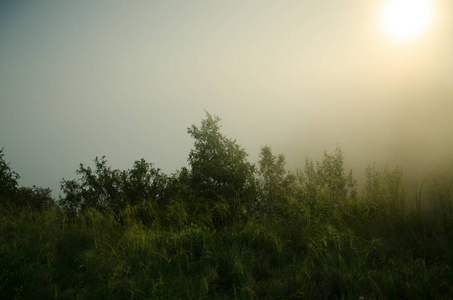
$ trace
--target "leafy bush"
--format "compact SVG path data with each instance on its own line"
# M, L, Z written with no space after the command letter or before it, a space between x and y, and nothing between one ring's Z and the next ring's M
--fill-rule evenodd
M0 204L16 208L20 208L29 207L37 211L41 211L48 210L52 208L56 208L54 200L51 195L51 189L34 186L32 188L28 187L19 187L17 181L20 177L19 174L12 170L3 158L4 156L4 147L0 151Z
M50 188L44 188L33 186L32 188L28 187L21 187L18 189L16 194L12 197L14 205L18 207L29 207L36 211L40 211L49 210L53 208L57 208L54 200L51 195L52 192Z
M155 201L162 203L166 199L167 187L170 179L158 169L154 168L153 164L147 162L143 159L135 161L132 169L125 171L121 171L117 169L112 170L108 165L104 155L100 158L96 157L94 161L96 168L86 167L81 163L76 173L81 176L79 179L71 180L62 179L61 186L64 196L60 198L59 203L66 211L73 214L82 212L89 208L99 208L97 209L111 208L118 212L128 206L133 206Z
M6 163L3 157L4 157L4 149L3 147L0 151L0 200L7 197L12 195L13 194L17 191L18 185L17 179L21 178L20 177L17 173L12 170L8 163Z

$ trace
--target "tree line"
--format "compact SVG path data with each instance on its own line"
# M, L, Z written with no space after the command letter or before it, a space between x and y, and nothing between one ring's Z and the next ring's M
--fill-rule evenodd
M453 181L447 177L433 178L410 190L405 183L401 168L379 170L374 164L365 169L366 181L360 191L351 171L345 171L343 153L339 147L330 153L325 151L319 160L306 159L304 167L294 172L287 172L284 154L274 154L270 146L261 147L257 164L249 163L246 151L234 140L221 133L220 118L206 113L200 124L191 126L188 131L195 141L188 158L188 167L168 175L144 159L138 160L127 170L111 169L105 157L95 157L93 166L79 165L76 179L61 179L61 197L53 200L50 189L18 186L19 175L5 162L3 148L0 153L0 299L69 298L96 299L346 299L451 299L453 295L451 280L453 276Z
M155 219L166 224L198 223L216 228L251 218L286 218L297 212L297 207L303 204L306 209L327 211L341 207L343 202L357 199L357 183L351 171L344 171L344 155L338 146L332 154L325 151L320 161L306 159L304 168L293 173L286 170L286 163L284 154L274 154L270 146L262 146L257 165L248 162L248 153L235 140L224 135L221 131L220 118L207 112L200 125L193 125L186 130L194 140L194 145L188 156L189 168L184 167L172 174L166 174L145 159L136 160L130 170L111 169L105 156L94 158L94 168L81 163L76 171L77 179L62 179L60 183L62 193L57 201L51 198L51 189L36 187L18 187L18 176L4 160L4 148L0 152L1 179L0 188L0 201L17 207L28 206L36 210L60 209L69 215L76 216L92 208L102 211L107 210L147 223L153 223ZM380 177L376 166L368 167L364 196L375 197L380 185L393 182ZM401 178L403 174L395 173L385 175Z

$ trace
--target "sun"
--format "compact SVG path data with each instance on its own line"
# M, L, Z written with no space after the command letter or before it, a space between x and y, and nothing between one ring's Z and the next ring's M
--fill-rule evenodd
M429 27L432 23L434 12L432 1L428 0L389 0L384 5L381 12L381 26L383 31L391 38L400 41L408 41L413 40L423 34Z

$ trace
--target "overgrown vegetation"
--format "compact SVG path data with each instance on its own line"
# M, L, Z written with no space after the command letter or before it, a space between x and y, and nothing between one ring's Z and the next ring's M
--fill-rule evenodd
M325 152L320 161L306 160L305 167L294 174L285 170L285 157L281 154L275 156L269 146L262 147L259 161L256 166L247 161L247 153L237 143L220 132L219 118L207 114L199 127L194 125L187 130L196 141L189 155L189 168L183 168L175 174L167 175L143 159L135 162L131 170L112 170L104 157L94 159L95 169L81 165L77 171L78 179L61 181L62 196L56 202L50 197L50 189L18 187L18 176L4 160L3 148L0 152L0 299L217 299L230 298L253 299L374 299L379 298L432 299L453 297L453 181L447 177L429 178L419 187L410 189L406 186L401 169L380 171L374 164L366 168L366 183L360 190L351 172L344 172L343 155L339 147L332 153Z

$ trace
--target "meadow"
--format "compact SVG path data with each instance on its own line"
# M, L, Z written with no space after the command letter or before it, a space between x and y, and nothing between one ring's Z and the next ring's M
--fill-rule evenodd
M195 140L194 148L189 155L189 169L183 168L175 174L167 175L142 159L129 170L112 170L104 157L95 159L95 168L81 165L77 172L79 179L61 181L62 195L59 200L51 199L49 189L17 187L17 175L5 162L1 153L2 178L0 216L0 299L333 299L453 299L453 180L447 176L431 176L417 186L406 183L401 168L383 169L371 165L365 170L366 183L358 187L352 173L343 169L343 155L339 147L332 153L325 152L319 161L307 159L304 168L295 173L286 172L284 155L274 155L270 147L262 147L258 165L249 163L244 149L220 133L219 119L208 114L199 126L193 126L187 130Z

